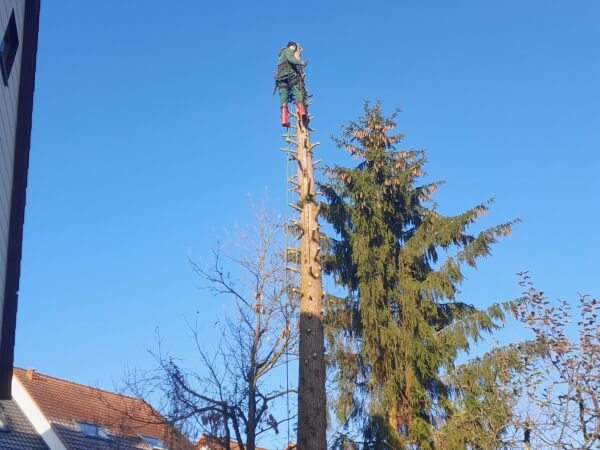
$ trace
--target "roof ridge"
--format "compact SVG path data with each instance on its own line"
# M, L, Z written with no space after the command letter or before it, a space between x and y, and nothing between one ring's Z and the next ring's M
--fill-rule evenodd
M14 367L13 369L22 373L26 378L28 370L33 370L36 376L40 376L58 381L64 383L103 392L104 393L136 401L139 401L144 403L152 408L152 406L143 399L127 395L101 388L95 387L81 383L67 380L54 376L43 373L35 369L25 369L18 367Z

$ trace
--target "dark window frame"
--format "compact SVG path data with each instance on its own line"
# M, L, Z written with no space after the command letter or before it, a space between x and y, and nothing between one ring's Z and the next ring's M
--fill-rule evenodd
M0 43L0 71L2 74L3 81L5 86L8 85L8 82L20 43L19 40L14 10L13 9L9 21L1 42Z

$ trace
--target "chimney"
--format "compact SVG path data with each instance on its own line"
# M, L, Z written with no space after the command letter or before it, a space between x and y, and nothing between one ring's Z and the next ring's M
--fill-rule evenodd
M34 379L35 371L36 370L32 368L28 368L27 371L27 378L31 381L35 380Z

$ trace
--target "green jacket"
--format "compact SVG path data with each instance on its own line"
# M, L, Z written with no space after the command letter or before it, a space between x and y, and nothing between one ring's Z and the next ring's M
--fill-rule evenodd
M298 73L299 67L302 67L306 65L306 63L296 58L293 51L288 47L284 47L279 51L277 64L278 66L276 78L279 80L283 80L289 78Z

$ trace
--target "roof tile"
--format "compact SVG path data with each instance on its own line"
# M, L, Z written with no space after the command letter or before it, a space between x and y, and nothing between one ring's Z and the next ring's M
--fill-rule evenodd
M129 438L142 442L139 436L143 434L159 438L172 450L187 450L193 448L190 442L173 427L165 423L165 419L155 410L143 400L138 399L45 375L30 369L14 368L14 375L25 388L65 443L74 450L89 448L89 439L95 439L94 448L103 449L102 439L90 437L80 432L75 423L79 421L101 426L113 436L119 436L124 439ZM147 444L136 445L127 448L148 449ZM76 443L78 439L84 439L83 447Z
M0 449L5 450L50 450L41 437L35 430L31 424L14 400L0 400L0 409L8 426L8 431L0 431Z

